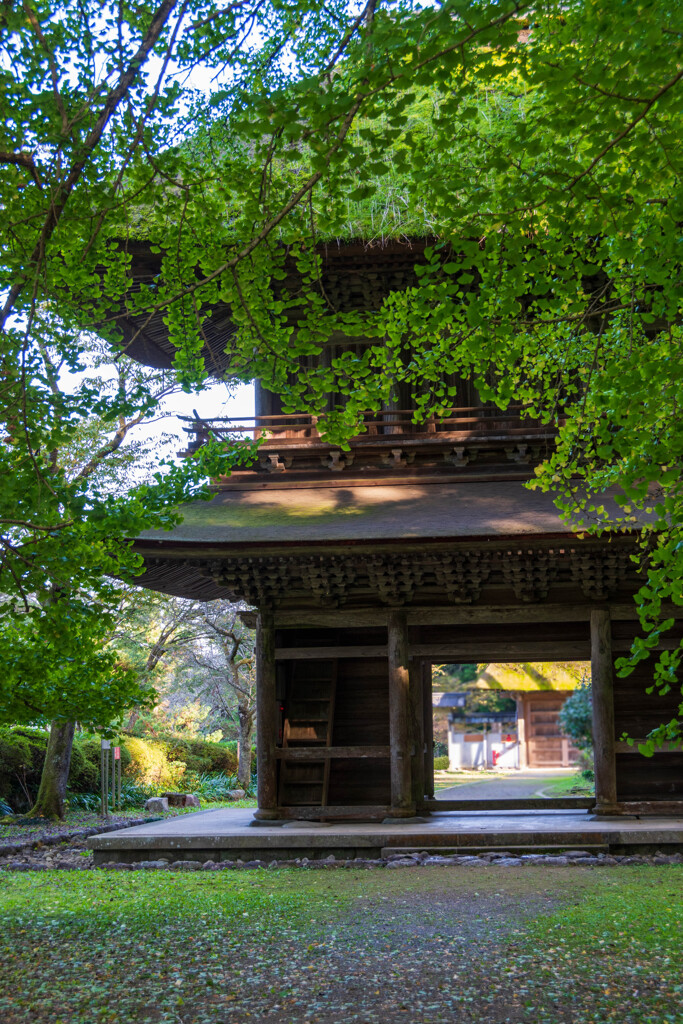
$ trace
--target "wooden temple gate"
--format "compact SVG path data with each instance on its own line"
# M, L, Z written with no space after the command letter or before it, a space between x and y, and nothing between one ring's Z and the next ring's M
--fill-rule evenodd
M624 732L639 739L673 708L656 695L646 696L642 674L615 681L613 661L625 653L637 627L629 605L586 608L556 605L530 609L463 609L461 614L415 609L349 615L346 626L309 626L291 625L291 615L264 611L258 615L258 677L259 820L283 817L342 819L346 817L405 818L436 808L433 799L431 664L438 661L511 660L591 660L594 692L596 811L608 814L680 811L683 794L680 752L662 752L649 761L619 738ZM319 624L327 617L319 614L310 617Z
M525 488L536 466L553 448L554 432L511 409L504 414L480 402L470 383L458 382L459 405L440 421L414 424L411 395L366 418L365 428L345 452L321 439L314 415L283 415L280 400L257 383L256 417L238 422L193 420L189 455L209 436L261 438L258 463L215 482L213 500L187 506L184 522L169 533L149 531L134 542L147 566L140 585L185 597L240 599L256 609L257 655L258 822L283 818L408 819L433 807L431 664L441 662L592 661L597 809L600 814L676 810L683 808L683 751L661 751L648 760L620 739L625 732L637 740L672 715L672 699L646 694L652 663L644 662L626 679L615 678L614 659L626 653L638 628L632 597L642 582L631 557L638 545L638 529L596 537L578 536L560 518L549 496ZM423 258L424 241L383 246L341 245L323 249L322 288L345 308L375 308L391 290L417 283L413 266ZM119 315L131 355L150 365L170 367L173 354L161 319ZM207 355L220 370L229 362L230 310L219 305L206 323ZM154 278L154 255L141 249L133 261L133 277ZM363 339L333 339L330 354L363 344ZM677 645L681 620L661 643Z

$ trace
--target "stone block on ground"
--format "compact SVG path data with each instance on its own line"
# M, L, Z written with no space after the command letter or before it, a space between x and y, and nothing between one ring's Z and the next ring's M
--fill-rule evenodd
M167 799L169 807L177 807L200 806L199 799L194 795L181 792L164 792L161 797Z
M145 810L153 812L164 812L169 810L169 799L164 795L163 797L152 797L145 802Z
M237 801L246 798L246 792L242 789L235 789L228 791L228 797L230 800Z

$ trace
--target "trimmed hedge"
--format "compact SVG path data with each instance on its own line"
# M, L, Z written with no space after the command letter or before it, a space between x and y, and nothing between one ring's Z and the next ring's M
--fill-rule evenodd
M449 756L443 756L434 757L434 770L445 770L449 768Z

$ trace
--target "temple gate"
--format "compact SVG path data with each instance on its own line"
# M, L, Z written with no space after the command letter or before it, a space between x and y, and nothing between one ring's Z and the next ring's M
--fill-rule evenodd
M680 811L683 806L683 751L661 751L648 760L620 739L624 732L637 739L672 714L675 700L645 693L653 666L645 661L626 679L615 678L614 660L627 652L638 628L632 597L641 582L631 557L637 549L637 529L601 537L576 535L560 518L549 496L525 488L534 468L553 447L554 432L511 409L504 413L479 401L470 383L461 381L459 403L443 420L414 425L411 396L365 418L365 429L345 452L321 439L314 416L284 414L278 398L257 384L257 413L251 421L192 421L189 455L209 436L261 436L258 464L215 482L215 498L187 506L184 523L169 533L149 532L135 540L147 566L140 585L189 598L246 600L257 631L258 819L409 819L433 808L431 664L437 662L509 662L590 661L592 668L597 813L606 814ZM323 249L323 287L342 308L375 308L389 292L416 282L414 267L425 245L418 241L377 246L337 245ZM149 365L170 367L172 355L161 316L144 320L123 313L118 317L132 356ZM231 330L229 308L217 306L206 326L207 359L221 371ZM133 276L147 280L155 273L154 255L140 247L133 260ZM363 340L331 338L332 355ZM677 646L682 624L678 621L661 646Z

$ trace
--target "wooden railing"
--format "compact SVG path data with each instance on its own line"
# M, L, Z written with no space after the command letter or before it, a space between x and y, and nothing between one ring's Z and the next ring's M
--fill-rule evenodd
M439 434L462 434L473 436L501 435L515 437L526 435L554 433L555 428L524 416L522 406L512 406L504 412L491 407L468 407L454 408L443 418L431 417L420 423L414 423L415 410L387 410L363 413L364 431L354 437L354 443L366 443L384 437L399 435L403 437L437 438ZM195 450L212 436L233 443L240 440L254 439L323 442L317 426L322 417L310 414L282 414L245 417L202 419L195 413L194 417L179 417L190 425L184 431L195 436L189 450Z

